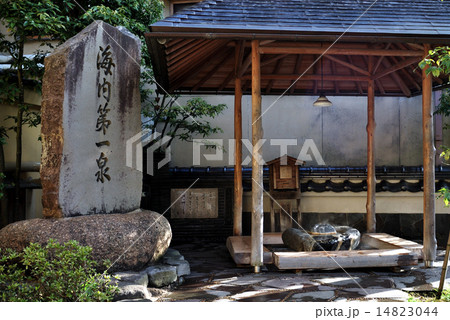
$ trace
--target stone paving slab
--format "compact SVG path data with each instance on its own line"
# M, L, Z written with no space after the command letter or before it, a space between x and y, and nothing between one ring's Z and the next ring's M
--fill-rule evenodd
M290 297L289 301L298 302L325 302L334 300L335 297L336 299L336 295L335 291L317 291L315 292L309 292L299 293L295 294Z
M280 271L269 265L261 274L254 274L252 268L238 268L228 253L225 244L189 244L176 247L190 264L192 273L185 277L185 283L171 290L155 301L173 301L196 302L203 301L226 302L338 302L349 301L353 302L362 301L408 301L408 291L420 288L431 288L431 284L437 287L435 280L439 281L441 269L438 262L436 268L426 269L420 265L406 268L400 272L395 272L388 268L358 269L349 270L348 273L339 270L325 271L316 270L306 271L298 274L291 271ZM152 292L152 302L156 294Z

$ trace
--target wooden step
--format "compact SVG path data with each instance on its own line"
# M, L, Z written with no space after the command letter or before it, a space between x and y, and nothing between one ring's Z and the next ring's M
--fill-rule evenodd
M384 233L369 233L367 234L363 234L362 237L361 242L365 243L365 244L375 248L382 249L406 249L412 252L417 255L419 260L423 258L423 246L415 242L397 237Z
M251 236L232 236L227 239L226 245L233 259L237 265L250 265L251 251ZM272 264L273 262L272 252L265 247L263 247L263 264Z
M273 252L275 266L280 269L294 269L298 270L303 269L329 269L352 268L375 267L405 266L418 264L418 257L410 251L405 249L379 249L375 250L336 251L325 252L321 251L307 252Z

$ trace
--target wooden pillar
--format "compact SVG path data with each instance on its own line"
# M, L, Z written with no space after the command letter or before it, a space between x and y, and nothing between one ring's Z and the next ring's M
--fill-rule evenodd
M375 164L374 147L375 139L374 137L376 125L375 120L375 91L374 80L368 80L368 91L367 114L367 124L366 128L367 134L367 197L366 208L367 230L368 233L372 233L376 232L376 212L375 208L376 204L376 187ZM369 71L372 75L373 67L373 57L369 56Z
M235 94L234 117L234 128L235 150L234 180L234 203L233 234L236 236L242 236L242 205L243 197L242 174L242 112L241 108L242 98L242 86L240 78L235 78Z
M426 267L432 267L436 257L436 249L437 245L435 231L435 151L433 125L432 90L432 76L426 74L427 67L422 70L422 119L423 141L423 167L424 171L423 186L423 203L424 207L423 220L423 246L424 262ZM428 55L429 45L425 44L424 56Z
M252 127L252 142L253 146L252 153L252 214L251 237L251 264L254 268L255 272L260 272L260 268L263 264L263 187L263 167L259 164L262 157L262 150L257 146L259 140L263 138L261 103L261 88L259 40L252 40Z

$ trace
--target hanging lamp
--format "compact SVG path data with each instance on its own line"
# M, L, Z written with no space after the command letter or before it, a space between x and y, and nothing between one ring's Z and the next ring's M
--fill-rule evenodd
M321 92L318 98L313 104L314 107L331 107L332 105L331 101L328 100L328 99L323 92L324 91L323 82L323 57L321 57Z

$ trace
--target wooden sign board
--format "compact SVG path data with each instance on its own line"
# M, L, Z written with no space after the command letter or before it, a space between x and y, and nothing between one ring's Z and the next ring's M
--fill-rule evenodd
M171 208L171 219L193 219L214 218L218 218L218 188L193 188L186 191L186 189L171 189L171 203L173 204Z

